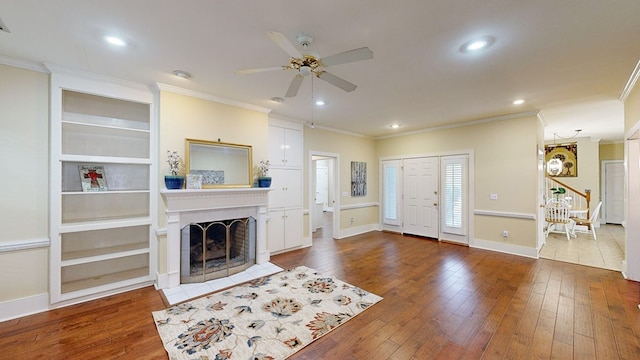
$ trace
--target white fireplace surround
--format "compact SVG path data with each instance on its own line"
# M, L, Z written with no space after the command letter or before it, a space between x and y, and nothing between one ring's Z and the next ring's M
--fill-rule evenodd
M221 188L223 189L173 190L164 189L160 191L166 205L167 223L167 240L166 259L168 288L180 286L180 259L181 229L188 224L212 221L251 217L256 218L256 264L263 264L269 262L269 253L267 249L267 238L266 220L269 188Z

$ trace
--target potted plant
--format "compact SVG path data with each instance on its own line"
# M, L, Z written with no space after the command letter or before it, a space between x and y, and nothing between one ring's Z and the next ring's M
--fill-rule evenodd
M269 160L265 161L261 160L259 165L258 168L258 186L261 187L270 187L272 178L268 176L268 173L270 164Z
M167 161L171 175L165 175L165 185L167 189L182 189L184 185L185 177L180 174L182 166L182 160L179 154L175 151L167 150Z
M559 195L565 194L566 193L566 189L562 187L559 187L555 188L555 187L550 189L555 197L557 202L558 200L559 202Z

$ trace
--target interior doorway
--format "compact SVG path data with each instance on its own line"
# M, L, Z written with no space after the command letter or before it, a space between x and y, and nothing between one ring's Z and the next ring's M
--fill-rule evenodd
M330 233L332 237L339 231L339 158L338 154L310 151L309 184L309 223L310 235L312 239L319 230L324 233ZM325 238L327 234L322 234Z

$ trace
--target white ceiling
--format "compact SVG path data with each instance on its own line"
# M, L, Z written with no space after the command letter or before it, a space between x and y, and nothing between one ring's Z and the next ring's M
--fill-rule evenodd
M11 33L0 32L0 54L6 59L59 65L97 74L149 84L158 82L271 109L273 114L308 122L313 118L316 125L375 137L538 109L546 123L545 137L573 135L575 129L583 129L581 135L608 141L623 140L623 108L619 98L640 56L640 0L521 1L505 0L419 0L405 1L357 0L295 1L271 0L123 0L101 1L71 0L0 0L0 18ZM239 75L233 70L287 64L289 56L265 35L269 30L284 33L294 44L297 33L308 32L316 39L309 49L323 57L367 45L374 53L374 59L328 67L328 71L359 86L349 94L317 78L313 82L313 97L327 101L325 106L312 111L310 78L306 78L297 96L279 104L268 100L274 96L283 97L294 74L292 70ZM475 55L459 52L461 44L483 34L497 38L492 47ZM119 50L101 41L105 34L116 34L128 40L129 47ZM178 79L170 73L179 68L194 74L190 80ZM527 102L517 107L510 103L519 97ZM388 126L395 122L402 125L395 131Z

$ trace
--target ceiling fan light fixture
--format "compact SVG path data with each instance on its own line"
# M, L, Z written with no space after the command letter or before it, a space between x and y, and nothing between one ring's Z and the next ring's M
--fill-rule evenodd
M303 77L305 77L311 74L311 67L309 66L304 65L300 67L299 72Z

